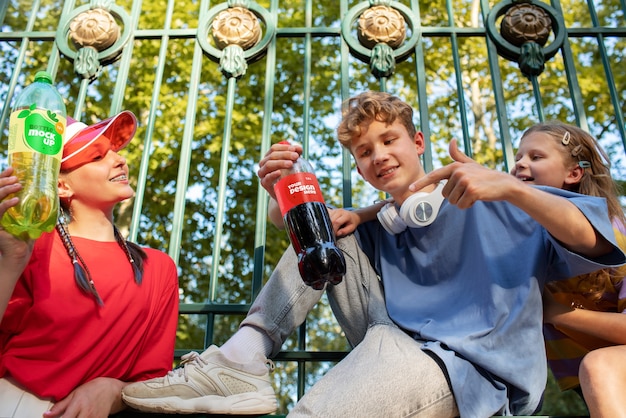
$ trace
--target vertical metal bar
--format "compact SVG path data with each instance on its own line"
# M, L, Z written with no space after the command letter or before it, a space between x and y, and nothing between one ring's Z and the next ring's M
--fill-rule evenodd
M340 71L341 109L340 114L342 113L345 102L350 96L349 89L349 48L343 37L340 41ZM352 164L350 152L342 146L342 198L344 207L352 207ZM343 19L346 15L348 8L345 0L340 1L340 15Z
M228 175L228 158L230 150L230 144L232 128L232 115L235 101L234 98L237 85L237 81L235 77L229 77L227 84L227 96L224 123L223 136L218 185L218 194L215 218L215 230L211 270L211 284L209 294L209 301L214 301L216 297L217 287L219 279L220 257L222 244L223 226L225 207L225 203Z
M543 108L543 103L541 95L540 87L538 81L537 76L532 76L530 79L532 83L533 90L533 94L535 99L535 103L539 119L539 121L543 122L545 120Z
M305 159L309 159L310 136L310 107L311 85L311 59L312 49L310 32L307 30L304 39L304 65L303 84L304 92L303 97L304 101L303 106L303 130L302 134L303 148L303 156ZM305 5L305 26L307 29L311 29L312 15L312 9L311 0L306 0Z
M621 107L619 95L616 88L614 79L604 41L604 35L599 31L596 36L598 44L598 47L605 74L611 100L615 114L615 119L618 130L620 134L623 146L626 148L626 131L625 131L623 115ZM595 29L600 27L599 21L595 7L592 1L587 0L592 22Z
M268 193L259 183L257 194L257 205L255 239L254 265L252 298L254 299L262 287L264 271L268 207ZM270 41L265 59L266 63L264 94L264 107L262 127L262 134L260 151L261 153L259 159L268 151L271 145L271 132L274 94L274 83L276 72L276 35ZM277 0L272 0L270 7L270 14L274 21L266 24L276 25L277 19Z
M427 145L422 156L424 169L427 173L433 170L433 155L431 143L431 134L427 94L426 85L426 72L423 47L423 42L418 42L415 48L415 62L416 68L417 88L419 108L419 126L420 130L424 136Z
M2 0L4 1L0 1L0 25L2 25L4 24L4 20L6 16L6 13L8 9L8 4L10 3L6 0Z
M509 172L514 164L514 156L508 120L506 110L502 84L502 78L499 66L498 56L496 48L494 44L488 36L484 36L487 45L488 59L494 93L497 118L500 131L500 135L503 152L505 171ZM486 22L489 11L489 2L486 0L481 0L481 10L483 14L483 21Z
M152 139L156 118L156 114L159 104L159 99L167 55L167 50L169 42L169 36L167 32L171 29L171 22L174 8L175 0L168 0L166 12L164 32L161 36L159 54L148 115L147 121L146 132L143 143L144 147L140 164L137 182L137 187L133 209L129 238L132 241L136 241L139 225L146 185L147 175L152 146Z
M567 80L568 80L567 84L571 95L574 114L577 124L583 129L588 130L587 119L581 92L577 77L576 68L571 47L569 43L569 38L566 31L565 39L561 48ZM551 0L552 7L562 16L563 12L559 0Z
M214 330L215 329L214 324L216 317L215 313L210 313L206 315L207 319L207 320L205 328L204 347L202 348L207 348L208 346L212 344L213 340Z
M304 136L303 141L303 157L308 160L309 156L310 140L309 115L310 104L311 54L312 49L311 42L311 35L308 30L312 25L312 4L311 0L306 0L305 5L305 26L307 29L304 40L305 43L304 48L305 53L304 62L304 73L303 77L304 97L303 118L304 122L303 131ZM306 362L299 361L297 366L298 372L297 399L299 399L304 395L305 389L305 382ZM299 350L306 351L306 334L307 320L298 328L298 346Z
M53 42L52 48L49 59L48 66L48 71L52 74L56 74L60 60L61 59L59 50L56 42ZM64 4L59 20L59 25L64 22L65 18L75 7L75 0L66 0Z
M379 88L381 92L387 92L387 82L388 78L383 76L382 75L379 79Z
M457 35L454 31L450 38L453 57L453 63L457 88L457 92L459 103L459 108L464 146L464 153L470 157L473 157L473 150L471 144L467 115L467 110L465 104L465 98L463 86L462 72L458 50L458 40ZM446 0L446 7L448 15L448 22L449 26L454 27L454 13L451 0Z
M415 45L415 60L417 84L417 89L419 109L419 126L420 130L424 136L426 143L425 151L422 157L424 170L427 172L433 171L433 155L431 143L431 133L429 121L429 114L426 84L426 71L423 46L423 39ZM411 6L420 24L419 28L413 28L414 31L421 31L421 23L419 8L419 2L416 0L412 0Z
M12 98L14 94L16 85L17 85L22 66L27 53L30 40L30 37L24 36L21 41L19 52L14 66L15 70L14 70L10 81L6 99L3 105L0 122L0 132L4 131L4 122L8 120L9 113L10 113ZM37 12L40 6L40 0L34 0L32 6L32 10L25 29L26 32L32 32L37 16Z
M121 109L125 94L130 66L134 49L134 31L137 27L142 7L142 0L134 0L133 3L130 20L133 28L127 44L124 48L122 54L118 68L117 77L114 91L111 103L110 112L111 115L118 113Z
M184 227L184 218L185 204L191 157L191 150L195 126L195 121L198 93L198 87L201 74L203 51L199 44L195 43L188 93L188 105L184 119L185 123L183 133L179 166L176 184L176 188L172 226L172 233L170 237L169 254L178 265L181 247L182 231ZM200 19L202 19L204 14L208 11L209 0L202 0L200 7Z
M78 95L76 100L73 118L76 120L81 120L82 111L84 107L89 80L81 79ZM54 42L50 59L49 68L54 68L54 73L56 73L60 59L60 54L56 42ZM60 18L60 23L65 21L70 12L75 8L75 1L69 0L64 3Z
M74 120L82 120L82 114L85 103L87 91L89 84L89 80L82 77L74 111Z

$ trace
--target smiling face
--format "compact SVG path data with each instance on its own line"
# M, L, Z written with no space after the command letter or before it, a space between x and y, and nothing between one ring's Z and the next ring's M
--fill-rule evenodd
M115 204L134 196L134 191L128 182L128 168L125 158L109 148L108 151L94 154L93 160L69 172L59 174L59 197L69 199L74 203L89 207L102 209L106 211L111 210ZM102 139L108 143L108 139Z
M516 163L511 173L519 179L529 184L550 186L570 190L574 184L579 182L584 171L574 162L568 156L566 148L550 135L544 132L531 132L523 137L515 158Z
M360 135L351 141L350 150L355 159L358 171L365 180L377 189L390 194L399 205L413 193L408 190L409 185L425 175L419 156L424 153L424 139L421 132L417 132L414 137L410 136L405 126L397 120L390 124L374 120L367 127L363 127Z

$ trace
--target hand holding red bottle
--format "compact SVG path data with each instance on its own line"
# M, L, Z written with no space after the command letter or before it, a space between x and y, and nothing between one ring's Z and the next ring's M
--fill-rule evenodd
M262 180L275 182L273 190L286 226L290 240L298 257L299 271L304 282L315 289L322 289L327 281L334 285L340 283L346 271L345 259L336 244L336 239L331 220L317 179L310 164L300 156L290 166L287 160L282 160L284 167L280 167L280 171L266 175ZM293 152L288 149L280 152ZM286 141L280 144L290 145ZM267 160L261 166L266 167Z

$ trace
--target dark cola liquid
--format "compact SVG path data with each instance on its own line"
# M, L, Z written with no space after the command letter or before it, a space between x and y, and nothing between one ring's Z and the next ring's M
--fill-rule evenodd
M329 214L324 204L319 202L307 202L294 207L285 214L284 219L290 240L298 256L299 271L304 282L315 289L322 289L326 281L332 284L340 283L346 271L345 259L336 244L336 240Z

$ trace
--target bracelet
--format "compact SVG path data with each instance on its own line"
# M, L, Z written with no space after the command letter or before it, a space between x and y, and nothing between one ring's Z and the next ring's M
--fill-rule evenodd
M575 309L585 309L585 307L580 303L576 301L572 301L571 303L571 307Z

